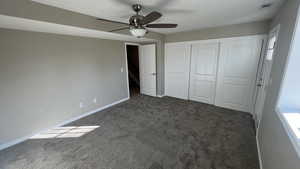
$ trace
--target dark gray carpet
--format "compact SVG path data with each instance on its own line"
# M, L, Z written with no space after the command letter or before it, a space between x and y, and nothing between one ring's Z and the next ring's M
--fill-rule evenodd
M253 128L253 121L250 115L246 113L220 108L209 105L166 97L162 98L156 98L145 96L138 96L126 102L113 107L72 123L67 126L84 126L99 125L100 127L80 137L76 138L33 139L4 150L0 152L0 168L3 169L259 169L255 137L255 132Z

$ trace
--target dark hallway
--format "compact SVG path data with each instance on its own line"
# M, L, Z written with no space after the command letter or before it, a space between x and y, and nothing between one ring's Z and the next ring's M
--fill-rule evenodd
M128 66L129 85L130 91L130 96L135 96L140 94L140 86L139 69L139 53L138 46L134 45L126 45L127 56Z

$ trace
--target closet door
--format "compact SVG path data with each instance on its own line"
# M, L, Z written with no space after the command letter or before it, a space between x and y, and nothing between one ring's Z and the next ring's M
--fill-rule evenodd
M262 38L256 36L254 37L235 38L228 40L221 41L220 54L218 74L218 78L215 105L223 107L248 112L252 112L253 106L253 97L255 86L255 82L257 70L260 54L262 43Z
M188 99L189 76L190 52L190 45L183 43L171 43L165 45L165 92L167 96L169 96L184 99Z
M190 100L202 102L210 104L214 104L216 85L216 76L218 63L219 49L219 43L194 43L192 45L191 60L190 81L189 96Z

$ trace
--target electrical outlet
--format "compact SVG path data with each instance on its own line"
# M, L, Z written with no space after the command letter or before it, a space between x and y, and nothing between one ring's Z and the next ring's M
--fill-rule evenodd
M93 100L94 103L97 103L97 99L96 96Z
M123 67L121 67L121 71L123 74L124 70Z
M84 103L80 102L79 107L82 108L83 108L83 104Z

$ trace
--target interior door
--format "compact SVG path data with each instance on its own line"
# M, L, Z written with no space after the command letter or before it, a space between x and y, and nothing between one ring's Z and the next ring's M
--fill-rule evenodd
M257 86L258 87L257 91L257 95L255 104L255 108L254 113L255 111L255 116L256 126L258 127L260 121L262 117L263 108L264 106L267 89L269 85L270 81L270 76L272 67L274 51L275 49L277 39L279 28L275 28L275 30L271 31L271 32L268 37L268 41L265 54L263 58L261 71L260 72L258 75Z
M246 112L252 112L253 106L253 95L255 87L256 76L260 54L262 43L262 37L244 37L242 38L236 38L228 40L221 41L220 53L217 88L216 93L215 105L223 107L233 109Z
M190 100L202 102L210 104L214 104L216 85L216 76L218 63L219 49L219 43L214 42L214 43L192 43L191 62L190 79L189 96Z
M169 96L188 100L189 77L190 61L190 45L186 43L170 43L165 45L165 92L167 96Z
M157 76L156 67L156 48L155 44L151 44L149 45L144 45L140 46L140 59L139 57L140 65L140 90L142 94L153 96L156 96L156 74Z

